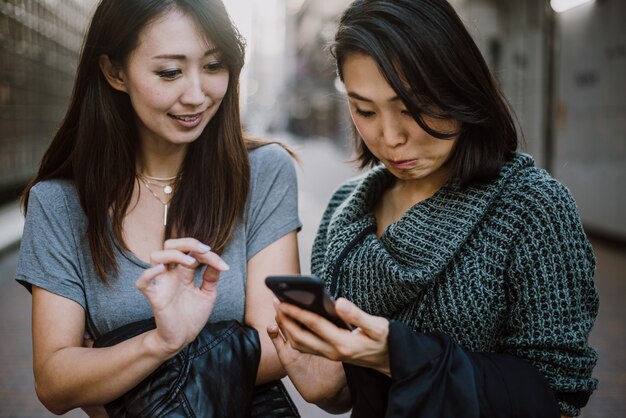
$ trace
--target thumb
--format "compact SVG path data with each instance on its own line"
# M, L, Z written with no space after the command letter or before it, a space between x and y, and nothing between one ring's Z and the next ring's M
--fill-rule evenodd
M217 287L220 276L221 271L218 270L211 266L207 266L202 276L203 281L202 282L201 289L205 291L214 291Z
M338 298L335 303L335 308L338 314L344 321L361 329L365 334L374 339L386 338L388 331L388 327L389 321L385 318L371 315L362 310L353 303L344 298Z
M279 356L281 352L285 347L285 341L282 336L279 328L276 324L272 324L267 326L267 333L275 348Z

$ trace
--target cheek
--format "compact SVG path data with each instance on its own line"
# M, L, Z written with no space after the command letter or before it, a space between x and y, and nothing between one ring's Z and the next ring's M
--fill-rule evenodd
M373 147L374 149L376 145L371 133L371 127L369 130L368 128L365 124L361 123L359 124L355 123L355 127L358 133L365 144L370 151L374 152Z
M360 136L369 148L372 144L372 137L373 139L372 133L373 129L368 123L359 118L355 118L351 111L352 120L356 130Z
M208 80L206 85L205 90L209 96L215 100L222 100L226 94L228 89L229 76L226 72L223 76L215 76Z
M445 140L434 138L432 140L437 142L433 142L431 150L433 156L436 156L438 160L442 163L449 157L452 151L455 141L454 139L450 140Z
M131 100L135 106L154 108L168 107L171 103L171 99L165 89L155 88L155 84L136 85L134 89L131 89L129 93L131 97Z

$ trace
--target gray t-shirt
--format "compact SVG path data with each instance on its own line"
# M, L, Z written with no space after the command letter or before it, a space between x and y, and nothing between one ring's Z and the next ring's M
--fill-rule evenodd
M51 180L38 183L31 190L16 276L16 280L28 288L33 285L77 302L86 310L87 330L95 337L125 324L152 316L152 311L147 300L135 286L136 281L148 264L115 243L116 260L119 266L118 274L108 277L109 284L104 284L99 278L94 267L87 237L87 220L72 182L64 180ZM209 320L213 322L229 319L243 321L244 313L246 272L247 261L265 247L288 233L301 227L297 205L297 183L293 160L280 145L272 144L250 151L251 185L243 221L236 225L232 238L221 257L231 266L229 272L221 273L216 304ZM201 268L196 273L196 281L200 280Z

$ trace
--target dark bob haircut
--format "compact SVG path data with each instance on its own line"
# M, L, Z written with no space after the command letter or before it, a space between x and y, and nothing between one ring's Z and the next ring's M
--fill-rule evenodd
M378 65L383 75L401 99L417 123L432 136L444 140L459 135L449 159L454 178L463 186L496 178L502 166L517 149L517 132L510 109L478 48L452 6L445 0L355 0L344 12L330 50L336 61L339 78L343 81L343 65L347 56L353 53L362 53L372 58ZM460 121L460 129L452 135L435 131L425 124L422 115L438 118L452 118ZM367 148L355 129L356 158L361 168L376 165L379 161Z

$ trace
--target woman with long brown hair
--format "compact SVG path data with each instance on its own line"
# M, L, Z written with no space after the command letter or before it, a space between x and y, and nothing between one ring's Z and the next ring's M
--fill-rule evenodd
M299 228L296 182L292 159L282 147L245 137L239 115L238 83L244 55L244 44L220 0L102 0L98 5L86 37L67 114L43 158L39 171L25 191L22 205L27 216L16 279L32 291L34 368L37 394L45 406L56 414L75 408L104 405L129 391L194 339L208 322L235 320L261 330L273 319L272 296L262 283L267 275L299 272L296 232ZM155 328L111 347L96 349L83 344L85 331L95 339L124 325L154 316ZM264 331L260 336L261 356L256 383L277 380L285 374Z

